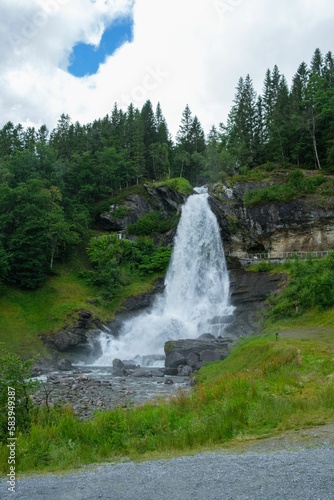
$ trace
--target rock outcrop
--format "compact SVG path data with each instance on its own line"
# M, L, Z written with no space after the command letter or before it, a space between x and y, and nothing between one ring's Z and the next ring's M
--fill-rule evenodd
M185 339L174 341L168 341L164 347L166 359L165 360L165 374L172 375L177 375L178 373L182 375L188 375L193 371L197 371L205 362L209 362L221 360L227 357L232 340L225 338L217 338L210 334L204 334L196 339Z
M77 322L73 326L66 326L57 332L46 335L42 334L40 337L48 348L53 352L57 359L57 353L71 353L71 359L78 359L98 355L100 347L97 337L99 335L102 324L98 319L93 317L93 315L90 311L82 310L78 312Z
M127 195L124 199L121 204L115 204L111 206L109 210L99 215L97 219L97 225L102 229L109 231L121 232L126 229L129 225L134 223L143 215L157 210L161 211L164 217L167 217L173 213L178 213L186 200L186 196L175 190L165 185L156 187L145 185L141 194L135 193Z
M275 253L300 251L307 252L331 249L334 245L334 196L322 196L315 194L309 195L284 203L270 203L254 206L246 207L243 202L243 196L246 190L250 190L261 187L266 187L266 183L246 183L228 187L218 184L211 186L210 191L211 197L210 201L212 209L216 215L221 228L225 251L232 254L255 252L253 253L270 252Z
M235 339L244 336L260 333L263 328L265 310L268 308L267 299L271 294L275 295L281 291L285 285L287 278L285 274L272 274L265 272L258 272L246 271L242 269L233 269L229 271L230 283L231 303L235 308L233 316L233 321L225 326L224 334Z

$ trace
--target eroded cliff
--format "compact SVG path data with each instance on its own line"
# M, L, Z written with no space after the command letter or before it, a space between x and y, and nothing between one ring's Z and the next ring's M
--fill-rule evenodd
M331 249L334 244L334 193L319 194L319 193L305 195L287 202L265 203L252 206L246 206L244 200L245 191L267 186L265 183L261 184L240 183L229 187L220 184L210 185L211 206L218 219L221 229L226 253L234 255L241 253L255 253L308 252Z

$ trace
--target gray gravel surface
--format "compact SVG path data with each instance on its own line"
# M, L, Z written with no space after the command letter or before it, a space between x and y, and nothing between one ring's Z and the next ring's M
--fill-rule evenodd
M193 456L137 463L131 462L108 464L92 467L84 468L77 472L64 475L49 475L25 477L17 480L15 493L8 492L6 482L3 478L0 483L0 499L59 500L92 500L99 499L122 500L225 500L250 499L259 500L275 499L304 500L320 500L334 499L334 446L328 442L318 447L309 448L303 447L293 451L287 449L273 452L254 451L241 453L217 452L204 453Z

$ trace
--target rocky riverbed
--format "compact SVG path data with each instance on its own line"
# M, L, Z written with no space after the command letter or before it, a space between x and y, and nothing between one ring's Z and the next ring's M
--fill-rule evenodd
M39 405L56 405L69 406L73 408L75 414L84 419L91 417L95 412L114 408L118 406L127 407L140 404L146 401L169 397L176 394L180 390L190 391L191 387L191 378L181 376L166 376L163 369L155 368L140 368L126 370L126 374L115 376L113 368L103 367L76 367L73 371L53 372L36 378L42 383L33 397L34 402Z

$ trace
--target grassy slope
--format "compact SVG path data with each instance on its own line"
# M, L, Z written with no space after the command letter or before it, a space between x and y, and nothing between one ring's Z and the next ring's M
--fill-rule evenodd
M156 276L152 276L148 279L135 282L124 288L118 298L107 306L101 304L97 299L98 289L87 285L85 281L79 277L79 271L84 269L86 264L83 257L78 254L69 263L56 266L56 274L48 279L42 288L35 291L24 291L14 288L7 288L0 298L0 340L3 344L3 348L10 352L18 354L25 358L40 354L47 355L43 342L39 338L39 334L54 332L68 324L74 323L79 309L88 309L103 321L111 319L125 297L149 290Z
M150 403L137 407L98 413L89 421L81 422L73 416L71 410L51 410L37 417L29 434L19 435L18 468L21 472L37 470L64 470L86 464L118 459L122 457L139 458L169 457L175 455L228 446L234 442L240 443L253 439L279 435L283 432L334 423L334 343L333 326L316 328L306 318L301 318L302 327L285 324L285 330L281 329L277 342L274 333L267 333L254 337L243 339L226 360L210 364L201 370L191 396L181 392L167 403L163 401ZM0 446L0 470L7 472L6 458L8 450L5 445ZM334 308L326 313L333 325Z

